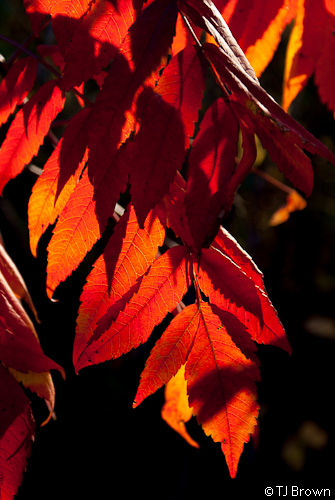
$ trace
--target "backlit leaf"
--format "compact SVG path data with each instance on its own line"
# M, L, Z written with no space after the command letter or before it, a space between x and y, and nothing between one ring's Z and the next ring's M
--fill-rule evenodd
M260 378L258 366L252 359L248 359L236 345L229 336L226 329L207 303L200 303L201 318L199 328L186 364L185 377L187 381L187 389L189 397L189 404L206 434L211 436L215 442L220 442L222 450L225 456L231 477L235 477L238 463L244 445L249 439L255 427L258 411L256 383Z
M84 137L90 114L90 110L88 108L81 111L73 117L63 135L57 146L45 164L43 171L33 186L32 193L29 200L28 211L28 221L31 253L36 256L37 245L41 236L45 231L49 225L54 223L65 206L79 179L80 175L88 157L88 152L86 148L87 141Z
M332 1L327 3L314 0L297 0L297 13L287 48L283 89L283 109L288 109L292 101L307 83L310 77L314 75L321 100L334 112L335 108L335 93L333 83L335 75L335 40L334 33L335 11Z
M185 370L185 366L183 365L172 379L170 379L165 388L165 403L161 412L162 418L192 446L199 449L198 443L191 438L186 429L185 423L189 421L192 416L192 409L188 406L187 386L184 374Z
M40 345L33 325L28 315L14 294L1 273L0 274L0 343L1 347L0 354L0 360L7 366L24 373L29 371L40 372L47 372L52 369L57 369L64 375L63 369L44 354Z
M30 308L34 315L36 320L38 321L38 315L29 292L27 288L26 284L21 274L15 264L10 257L4 247L2 243L0 243L0 270L5 280L12 290L15 296L19 299L23 300Z
M203 250L199 268L197 268L197 277L200 287L212 304L216 305L219 309L233 313L240 322L244 324L253 339L259 343L277 345L290 353L291 349L287 340L284 328L278 318L277 313L269 299L259 276L253 277L255 272L251 263L243 263L244 257L240 255L237 259L237 263L241 259L241 266L233 262L235 252L239 253L237 246L233 253L229 249L226 256L218 249L213 247L208 250Z
M0 152L0 194L9 180L18 175L37 153L50 127L52 121L63 108L65 98L62 92L57 86L57 82L53 80L44 84L16 115L7 133L6 138L2 144Z
M278 225L288 220L292 212L299 210L303 210L307 205L307 203L305 199L301 197L297 191L293 190L287 195L286 204L281 207L272 215L268 225L273 226Z
M36 37L38 37L40 31L48 20L46 16L51 15L52 27L57 39L58 44L62 52L64 52L67 45L72 37L79 20L88 10L92 2L91 0L23 0L23 2L26 12L29 16L33 31Z
M235 158L237 154L238 122L235 116L223 99L217 99L207 111L200 125L200 130L193 143L188 162L188 176L185 201L186 211L193 239L198 250L211 242L218 230L220 224L218 219L222 206L222 200L228 183L235 169ZM202 200L200 205L198 199Z
M187 249L181 245L170 249L152 264L148 272L142 279L138 292L134 294L124 310L120 312L116 320L111 322L107 312L100 320L94 334L79 358L75 369L79 370L85 366L102 362L110 359L116 358L147 341L154 327L160 323L166 315L174 309L188 289L189 285L189 269L190 263Z
M0 496L2 500L12 500L17 493L22 480L23 473L26 469L27 459L29 458L31 449L31 443L34 439L35 431L35 424L28 399L19 385L3 365L0 364L0 412L1 416L0 421Z
M145 273L156 257L158 249L163 243L165 232L158 218L151 212L146 219L143 229L139 227L133 206L130 206L128 211L123 215L103 253L95 263L93 269L89 275L80 298L81 302L78 314L75 340L73 350L73 360L75 366L82 351L93 334L99 320L116 301L126 294L141 276Z
M197 333L199 327L200 315L198 306L194 304L186 307L173 319L153 348L143 370L133 406L136 407L147 397L165 384L167 384L172 377L176 375L178 371L185 362L191 346Z
M201 107L204 85L202 61L195 46L189 46L173 58L163 73L154 91L149 97L146 103L146 108L141 120L141 127L134 139L127 147L127 157L132 165L130 177L132 199L141 225L147 214L168 190L177 170L181 169L186 150L189 145L189 138L194 134L194 124L198 118L198 111Z
M88 13L77 26L72 39L66 48L65 57L65 64L64 75L61 82L61 87L67 90L74 86L86 81L108 64L111 58L115 56L136 16L136 10L130 0L121 0L115 3L108 0L102 0L93 3Z
M247 0L218 0L215 3L231 30L235 38L244 52L255 72L258 77L270 62L279 43L283 31L286 26L292 19L295 13L295 8L296 0L273 0L270 2L264 2L264 0L256 0L251 3Z
M36 77L37 63L36 59L31 57L27 57L17 61L11 68L0 84L0 126L5 123L10 115L15 109L17 105L21 104L32 88Z

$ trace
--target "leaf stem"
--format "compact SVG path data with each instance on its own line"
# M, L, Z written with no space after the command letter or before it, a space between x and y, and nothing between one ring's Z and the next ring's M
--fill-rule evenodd
M293 192L295 190L282 182L276 179L267 173L258 169L259 168L253 167L252 166L251 172L257 175L273 185L284 192L289 194Z
M190 32L196 44L201 48L202 48L202 44L201 43L197 37L191 25L189 20L188 19L185 15L184 13L180 12L181 16L182 16L183 20Z

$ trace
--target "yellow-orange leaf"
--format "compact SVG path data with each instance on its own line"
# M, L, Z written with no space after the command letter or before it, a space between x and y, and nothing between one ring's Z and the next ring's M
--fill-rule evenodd
M198 443L191 438L187 431L185 424L187 422L192 418L192 409L188 406L187 385L184 375L185 371L185 365L182 366L174 377L166 384L165 391L165 403L162 409L161 414L162 418L167 422L169 426L177 432L192 446L199 449Z
M292 190L287 197L286 204L278 209L272 216L269 222L269 225L272 226L278 225L288 220L291 213L298 210L303 210L307 204L305 199L296 191Z

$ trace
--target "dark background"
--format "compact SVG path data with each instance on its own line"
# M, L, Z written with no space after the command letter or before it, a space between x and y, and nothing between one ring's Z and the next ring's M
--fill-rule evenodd
M285 194L256 175L250 174L241 187L235 205L225 225L249 253L263 272L268 293L286 329L293 351L291 357L274 346L259 346L262 380L259 386L260 415L258 438L247 444L241 458L236 479L230 480L220 445L207 438L194 419L187 425L190 435L200 443L200 450L193 449L160 418L160 410L164 400L163 391L159 391L133 410L132 404L142 369L154 340L117 360L85 369L75 376L71 360L75 323L81 289L93 260L88 259L57 292L58 302L49 302L45 293L46 246L51 233L47 233L39 245L38 260L32 257L29 250L26 215L29 196L36 177L28 170L9 183L0 202L0 228L6 247L25 279L39 313L41 324L36 326L44 352L66 369L67 380L63 381L58 373L54 374L57 419L37 431L24 479L18 495L18 500L69 498L120 498L135 494L154 499L234 498L241 494L254 494L264 499L264 486L297 485L302 488L329 488L334 495L334 429L333 380L335 325L334 310L335 286L335 169L321 158L313 158L315 169L315 188L304 211L294 213L284 225L269 227L268 222L272 214L285 200ZM291 113L334 151L335 124L331 113L319 101L312 80L292 106ZM31 31L20 1L0 1L0 32L21 43ZM275 58L262 77L262 84L280 102L286 33ZM33 411L38 425L48 415L44 403L31 395ZM259 167L279 179L284 180L267 156ZM40 166L50 152L50 145L46 142L34 163ZM6 59L14 50L7 44L0 42L0 51Z

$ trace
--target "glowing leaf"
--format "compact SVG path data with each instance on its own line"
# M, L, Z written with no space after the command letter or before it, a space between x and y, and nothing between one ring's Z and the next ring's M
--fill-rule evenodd
M36 37L38 37L40 31L44 26L47 21L47 16L50 15L52 20L52 27L56 36L58 44L62 51L64 52L67 45L72 37L79 20L88 10L92 2L91 0L25 0L23 1L26 12L29 16L33 31Z
M30 308L34 315L36 320L38 321L38 315L29 292L22 276L15 264L10 257L6 251L2 243L0 243L0 270L5 280L8 284L17 298L25 301Z
M73 360L75 366L82 351L93 334L99 320L116 301L126 294L141 276L145 273L156 257L158 249L163 243L165 232L157 217L151 212L148 216L142 230L138 225L134 209L131 205L129 210L123 215L101 257L96 261L84 287L83 292L80 298L81 302L78 314L75 340L73 350Z
M192 416L192 409L188 406L187 385L184 375L185 371L185 366L183 365L174 377L170 379L165 388L165 403L161 412L162 418L192 446L199 449L198 443L191 438L186 429L185 424Z
M35 424L28 399L19 385L2 364L0 364L0 411L1 415L0 424L0 496L2 500L12 500L16 494L21 483L23 473L26 467L27 461L30 455L31 443L33 441L35 432Z
M258 77L270 62L279 43L283 31L286 26L293 18L295 11L295 6L296 0L273 0L270 2L264 2L264 0L256 0L251 3L246 0L220 0L215 2L223 17L228 24L235 38L246 55L246 56Z
M79 370L85 366L116 358L145 342L149 337L154 327L160 323L169 311L173 310L186 292L189 286L189 260L187 248L178 246L170 249L152 264L147 273L143 278L137 293L135 293L126 306L119 314L115 321L111 322L108 312L100 320L94 334L79 358L75 369Z
M212 241L219 228L219 215L222 208L222 201L228 183L235 169L235 158L237 154L238 122L235 116L223 99L217 99L207 111L200 125L200 130L193 143L189 158L188 176L185 201L186 211L193 239L198 250ZM198 199L202 200L201 205Z
M52 369L57 369L64 375L63 369L44 354L40 345L33 325L28 315L14 294L1 273L0 274L0 343L1 347L0 360L7 366L24 373L29 371L40 372L46 372Z
M72 118L60 141L44 166L43 172L39 177L33 187L28 207L28 218L30 245L32 254L36 256L37 245L41 236L45 231L49 225L54 223L66 204L78 181L80 175L88 157L88 152L86 148L87 140L84 139L88 120L90 115L90 109L84 109Z
M333 111L335 111L335 95L333 82L335 75L335 40L334 33L335 11L332 1L327 3L314 0L298 0L295 23L291 33L287 50L283 89L283 108L287 110L293 100L306 84L309 78L314 74L316 83L321 100Z
M108 0L102 0L94 3L88 13L81 21L78 25L71 41L66 48L65 57L65 63L64 75L62 79L61 86L66 90L83 82L85 82L109 63L110 59L115 56L136 16L136 10L130 0L121 0L114 4Z
M52 121L62 109L64 104L64 96L61 90L57 86L57 81L51 81L44 84L16 115L7 133L6 138L2 144L0 152L0 194L9 180L18 175L37 153L50 127Z
M226 329L207 303L200 303L201 316L199 328L186 364L185 377L187 381L187 391L189 395L189 404L206 434L211 436L215 442L220 442L222 450L225 456L231 477L235 477L239 459L243 449L244 443L248 441L255 427L258 414L257 394L255 382L260 378L258 366L252 359L248 359L231 339Z
M286 204L278 209L271 217L270 222L269 220L269 225L272 226L278 225L288 220L291 213L298 210L303 210L307 205L306 200L299 195L296 190L292 190L287 196Z
M198 117L198 111L201 106L204 84L202 63L197 49L193 46L189 46L173 58L163 73L156 87L147 100L145 111L142 117L140 130L135 137L133 142L129 143L127 149L127 157L132 165L130 176L132 198L140 225L141 225L150 209L154 207L167 192L177 170L181 168L189 142L189 138L194 134L194 125Z
M100 237L106 226L109 218L113 215L115 205L120 195L127 187L129 164L123 145L135 127L136 94L165 60L169 44L172 39L176 14L176 6L165 0L148 6L133 26L112 66L110 75L106 77L102 90L97 99L90 118L89 149L88 165L59 218L49 245L47 289L50 297L60 282L65 280L78 265ZM130 68L127 58L131 56L134 40L136 40L136 52ZM160 22L163 22L164 29L160 29ZM69 212L72 216L68 217Z
M237 246L233 251L228 247L222 249L219 241L217 249L213 247L208 250L203 250L200 266L197 270L199 285L212 304L216 305L219 309L233 313L240 322L244 324L253 339L259 343L277 345L290 353L291 349L288 343L284 329L272 304L269 299L261 281L261 277L249 260L245 261L247 254L241 253ZM238 263L233 262L235 257Z
M194 304L188 306L173 318L170 324L155 345L152 350L144 368L133 406L136 407L148 396L164 385L168 383L171 378L176 375L178 371L185 362L191 346L193 342L199 326L200 316L198 305Z
M36 59L29 57L21 59L14 64L1 82L0 87L0 126L5 123L10 115L14 111L16 106L22 103L24 99L32 88L36 76L37 64Z
M229 87L233 94L230 98L236 113L240 120L246 120L248 128L258 135L264 147L268 149L270 155L284 173L287 178L308 195L310 195L313 184L313 172L310 160L305 154L304 150L323 156L335 165L335 157L325 146L308 132L291 117L285 113L282 109L246 71L242 71L220 48L212 44L204 44L204 51L214 66L220 79Z

